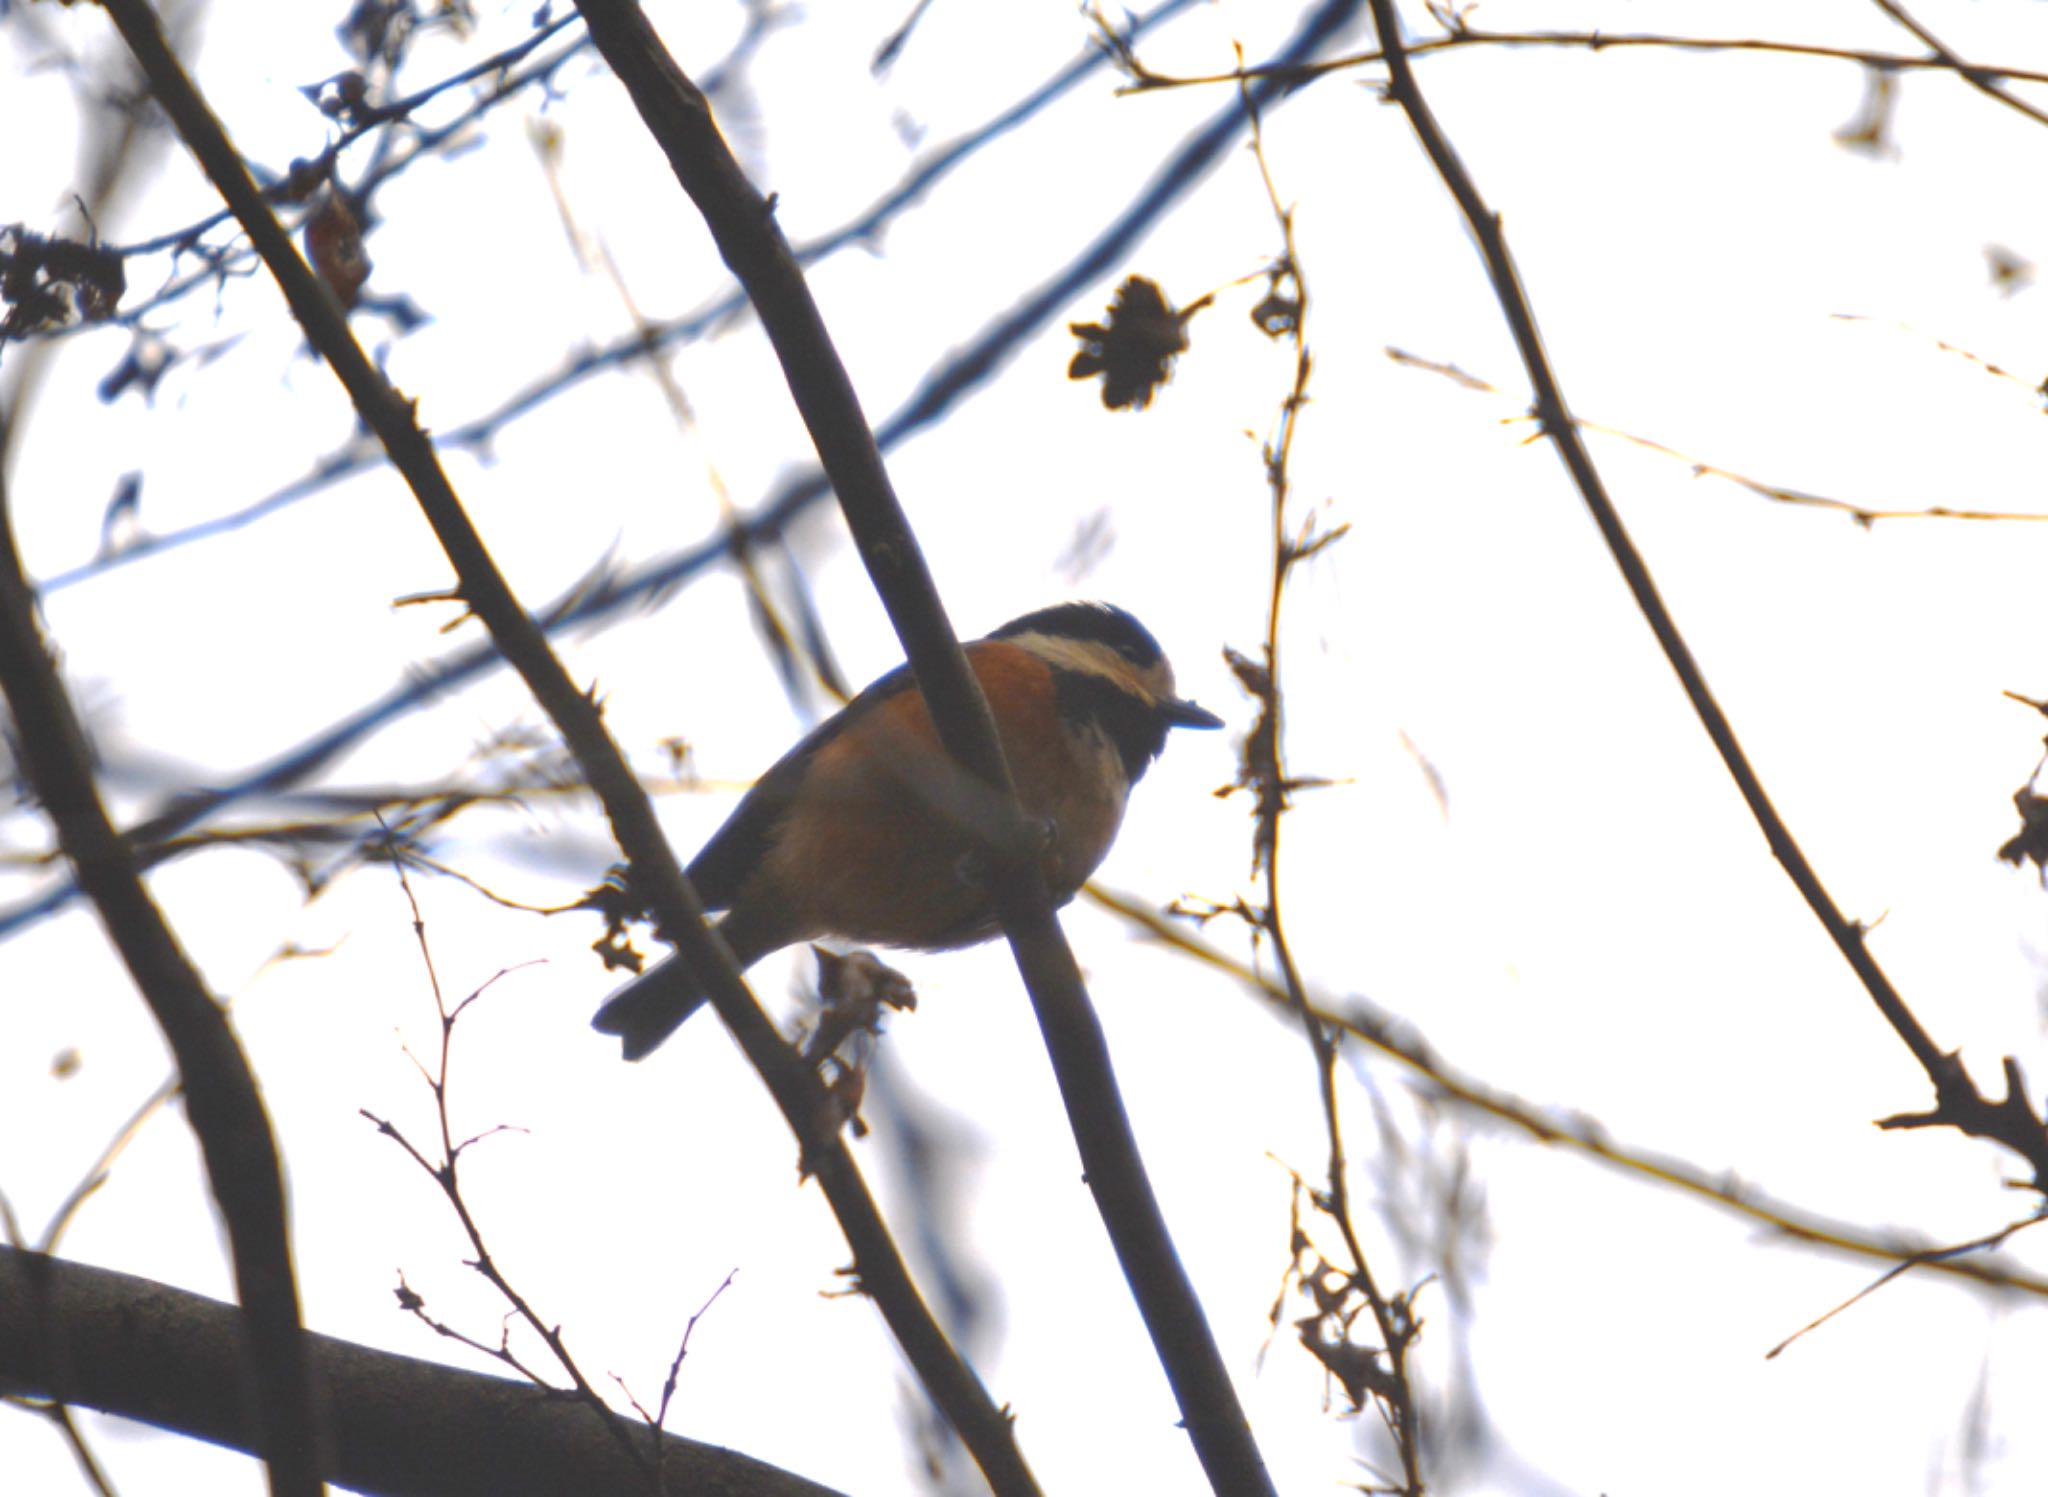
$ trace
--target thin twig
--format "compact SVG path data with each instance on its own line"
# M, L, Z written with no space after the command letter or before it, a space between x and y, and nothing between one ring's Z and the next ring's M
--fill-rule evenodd
M635 1497L649 1490L644 1444L628 1456L584 1404L518 1381L309 1334L309 1351L336 1418L333 1479L352 1492L423 1494L594 1494ZM244 1317L237 1308L158 1282L0 1247L0 1383L48 1394L57 1380L80 1403L235 1450L256 1451L250 1405L239 1395ZM826 1487L733 1451L668 1434L661 1437L667 1494L779 1497L840 1497Z
M729 1273L694 1314L689 1317L664 1381L656 1410L649 1416L643 1409L642 1414L650 1428L650 1436L654 1443L658 1479L666 1446L662 1438L663 1428L679 1385L681 1368L688 1354L691 1340L699 1323L717 1301L732 1285L737 1273L736 1269Z
M474 80L509 69L577 19L571 15L543 25L522 41L386 105L360 107L354 123L344 128L321 153L297 172L301 178L325 179L346 150L371 132L396 124L443 93ZM501 78L450 122L436 128L397 164L385 166L370 185L377 185L418 160L426 159L435 147L474 127L480 118L527 87L548 81L563 65L588 48L587 39L579 39L526 71ZM177 229L112 249L126 259L192 247L206 232L234 220L231 211L223 209ZM147 301L124 309L119 322L140 326L149 313L217 276L236 262L231 260L173 284ZM265 191L273 200L283 200L290 184L283 181Z
M1110 242L1088 245L1081 264L1068 266L1021 315L1006 315L978 336L947 339L949 353L924 377L918 393L881 427L880 439L885 451L936 421L1004 364L1006 354L1052 320L1069 299L1068 288L1094 277L1096 259L1120 254L1151 230L1178 196L1149 191ZM1093 47L1037 87L972 130L929 152L859 214L798 247L798 259L808 267L847 249L872 247L903 214L926 203L948 176L1086 82L1105 64ZM561 369L526 385L481 415L436 433L443 448L483 448L513 422L589 379L618 371L728 326L748 309L743 290L719 292L700 308L569 357ZM313 496L386 460L374 438L352 438L300 477L230 513L174 530L138 537L128 546L44 578L44 590L55 592L165 552L245 527ZM611 600L614 606L662 593L728 553L728 545L772 538L798 514L829 495L814 473L788 483L748 516L746 530L653 567ZM1171 181L1196 182L1227 143L1209 139L1170 168ZM1166 0L1130 22L1129 35L1140 35L1189 7L1195 0ZM124 309L117 322L141 315L162 302L161 297ZM215 278L211 269L165 291L186 290ZM38 336L62 337L85 326L77 324ZM560 57L528 71L537 74L559 65ZM191 228L158 239L177 243ZM734 65L730 53L719 69Z
M1674 34L1586 32L1580 31L1528 32L1491 31L1467 26L1443 35L1404 45L1405 54L1413 59L1488 47L1551 48L1598 52L1635 50L1697 52L1734 52L1844 62L1883 72L1955 71L2028 82L2048 83L2048 71L2003 66L1969 65L1953 58L1747 37L1692 37ZM1126 70L1132 80L1126 92L1235 85L1246 79L1269 79L1293 83L1385 63L1387 52L1377 49L1287 66L1259 65L1210 74L1164 75L1141 68Z
M0 1401L46 1420L55 1427L60 1437L70 1450L84 1480L101 1497L117 1497L116 1489L88 1443L72 1414L70 1405L62 1401L30 1398L8 1395Z
M1970 64L1956 54L1894 0L1872 0L1877 7L1927 46L1940 66L1953 71L1964 81L1989 97L2039 124L2048 125L2048 113L2020 98L2002 86L2002 80L2009 77L2030 76L2038 80L2038 76L2010 73L2003 69Z
M104 1185L114 1164L138 1135L143 1126L166 1107L183 1089L180 1076L173 1074L153 1090L116 1131L55 1210L35 1250L47 1254L55 1252L63 1235L84 1203Z
M1941 505L1914 509L1886 509L1828 495L1812 493L1763 480L1701 459L1653 438L1583 417L1574 418L1580 430L1613 438L1685 464L1695 477L1718 479L1777 504L1835 512L1864 527L1874 527L1879 521L1924 520L2039 523L2048 521L2048 512L1961 509ZM1507 397L1501 387L1456 365L1430 359L1390 345L1383 352L1395 364L1440 375L1469 391ZM2025 385L2010 373L1972 353L1936 339L1938 349L1970 361L1994 377ZM1533 421L1525 407L1508 420ZM1862 320L1843 314L1837 314L1840 321Z
M1599 1120L1585 1114L1549 1108L1497 1089L1457 1068L1400 1018L1353 994L1340 1002L1311 996L1315 1020L1402 1064L1419 1079L1420 1089L1523 1132L1538 1143L1566 1148L1628 1175L1675 1190L1757 1225L1769 1234L1854 1258L1896 1262L1903 1258L1921 1258L1926 1268L1996 1291L2017 1293L2048 1300L2048 1279L2018 1269L1948 1257L1926 1257L1935 1250L1895 1234L1819 1216L1756 1189L1728 1171L1711 1171L1686 1160L1617 1142ZM1239 982L1290 1019L1297 1013L1294 997L1283 984L1221 948L1189 933L1183 921L1161 914L1154 903L1091 882L1082 892L1094 903L1160 943Z
M1341 529L1320 534L1296 526L1288 510L1292 490L1290 461L1300 416L1308 405L1312 362L1307 331L1311 298L1294 235L1292 210L1283 203L1264 150L1259 111L1247 87L1241 86L1250 145L1281 240L1281 257L1271 272L1265 327L1283 333L1294 352L1292 380L1262 454L1270 501L1271 559L1262 670L1237 670L1259 702L1259 718L1246 743L1239 781L1255 791L1254 871L1264 870L1264 906L1247 914L1270 946L1314 1059L1328 1151L1323 1190L1315 1193L1316 1205L1336 1226L1351 1262L1345 1274L1372 1314L1380 1347L1364 1351L1367 1363L1379 1363L1375 1402L1401 1463L1402 1492L1417 1497L1423 1491L1416 1403L1407 1372L1407 1353L1418 1331L1406 1295L1382 1293L1356 1229L1349 1188L1349 1170L1337 1095L1338 1040L1313 1011L1286 932L1281 895L1281 827L1298 783L1286 770L1280 639L1286 589L1296 567L1345 532ZM1326 1360L1334 1348L1316 1343Z
M461 1016L505 973L499 973L451 1007L446 999L434 962L423 915L400 853L393 847L390 859L411 913L412 927L434 1004L437 1021L436 1049L432 1065L412 1057L433 1098L439 1141L438 1155L430 1158L389 1121L360 1108L359 1112L383 1134L393 1139L436 1184L454 1212L475 1256L467 1264L485 1279L541 1341L568 1378L576 1394L600 1412L606 1412L603 1400L575 1361L559 1324L544 1319L502 1271L462 1190L461 1159L472 1143L506 1129L501 1126L457 1142L451 1122L450 1083L454 1036ZM401 1303L440 1334L484 1352L545 1387L545 1381L513 1353L504 1338L495 1350L427 1315L423 1299L401 1283ZM607 1423L624 1438L615 1421Z
M1997 1248L2019 1232L2039 1224L2045 1219L2038 1214L2005 1226L1970 1241L1913 1253L1839 1304L1809 1322L1766 1352L1766 1360L1775 1359L1796 1341L1873 1294L1893 1283L1915 1268Z

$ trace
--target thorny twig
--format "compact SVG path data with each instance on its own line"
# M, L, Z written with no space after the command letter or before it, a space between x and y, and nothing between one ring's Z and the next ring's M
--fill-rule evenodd
M1299 1277L1303 1291L1318 1299L1317 1313L1301 1324L1303 1344L1350 1392L1356 1407L1375 1406L1392 1438L1402 1471L1397 1491L1417 1495L1423 1490L1416 1402L1407 1371L1407 1353L1419 1331L1409 1293L1384 1293L1372 1271L1354 1221L1336 1083L1338 1036L1315 1015L1288 940L1281 911L1281 822L1295 791L1312 782L1291 778L1284 765L1280 635L1285 590L1295 567L1344 535L1344 527L1319 532L1312 521L1298 530L1288 510L1291 488L1289 464L1298 418L1307 404L1312 362L1306 334L1309 295L1294 236L1292 210L1282 203L1263 146L1258 110L1248 92L1243 95L1251 147L1282 240L1282 254L1270 272L1268 295L1252 316L1263 331L1286 339L1294 352L1293 380L1262 453L1271 502L1273 559L1261 662L1229 652L1231 666L1260 709L1246 741L1237 780L1226 792L1248 788L1254 795L1253 871L1266 881L1261 908L1240 901L1240 913L1269 944L1314 1056L1328 1149L1324 1186L1311 1194L1317 1209L1336 1225L1350 1263L1333 1286L1332 1273L1304 1272ZM1370 1311L1379 1346L1362 1348L1349 1340L1360 1307Z
M663 1436L663 1427L679 1384L681 1367L688 1354L690 1342L699 1323L717 1301L733 1285L738 1269L730 1271L687 1322L674 1357L668 1369L656 1409L650 1412L615 1373L614 1378L631 1405L648 1427L654 1455L655 1491L667 1491L661 1470L667 1449Z
M438 1021L436 1050L432 1065L407 1051L434 1099L439 1146L432 1158L390 1121L362 1108L358 1113L391 1139L431 1178L447 1200L475 1254L465 1263L489 1282L511 1309L496 1346L471 1336L430 1314L424 1299L401 1278L397 1294L399 1306L441 1336L459 1342L499 1362L541 1387L553 1386L511 1348L509 1319L516 1317L537 1335L570 1383L573 1391L625 1439L622 1426L578 1365L559 1326L546 1321L503 1272L489 1248L482 1229L463 1194L459 1171L461 1157L470 1147L502 1132L518 1131L502 1124L458 1140L451 1123L449 1085L453 1035L460 1018L504 973L498 974L450 1007L438 978L423 916L406 871L404 858L394 850L391 861L411 912L414 935L421 954Z

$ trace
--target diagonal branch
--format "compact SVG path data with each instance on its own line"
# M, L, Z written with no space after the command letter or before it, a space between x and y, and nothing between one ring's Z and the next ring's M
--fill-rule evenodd
M1926 45L1940 66L1952 70L1970 86L2039 124L2048 125L2048 113L2016 95L2004 86L2006 75L1999 69L1975 65L1965 61L1894 0L1872 0L1876 7Z
M1996 1104L1981 1095L1957 1054L1940 1049L1894 987L1868 948L1865 926L1843 915L1771 802L1604 487L1551 365L1497 214L1490 209L1426 101L1402 40L1394 0L1369 0L1389 73L1389 90L1467 221L1534 391L1536 419L1557 450L1682 688L1780 864L1883 1016L1932 1081L1937 1104L1931 1113L1885 1120L1888 1127L1946 1125L2003 1143L2030 1163L2036 1187L2048 1189L2048 1132L2020 1085L2015 1062L2007 1061L2008 1095Z
M188 1118L201 1147L211 1189L225 1222L239 1296L247 1311L247 1358L234 1389L254 1407L272 1492L291 1497L321 1492L322 1435L306 1356L278 1151L255 1078L228 1021L144 885L130 850L109 819L94 780L91 750L36 617L34 599L16 546L4 487L0 487L0 685L13 715L13 745L29 784L53 824L57 840L172 1050L183 1084Z
M1908 1258L1928 1272L1950 1276L1990 1292L2048 1300L2048 1279L2012 1265L1978 1260L1889 1228L1873 1228L1825 1217L1756 1187L1731 1170L1713 1170L1678 1155L1619 1142L1599 1118L1584 1112L1539 1104L1499 1089L1454 1065L1408 1022L1356 993L1339 998L1310 994L1311 1014L1319 1023L1400 1063L1412 1073L1412 1086L1420 1096L1442 1099L1515 1129L1537 1143L1575 1152L1624 1174L1712 1206L1760 1228L1762 1233L1850 1258L1894 1264ZM1181 921L1160 913L1158 902L1091 883L1082 892L1094 903L1174 953L1232 978L1267 1003L1276 1016L1297 1021L1296 998L1282 980L1190 933Z
M1270 1478L1154 1195L1120 1098L1105 1039L1056 918L1021 818L988 707L960 651L936 588L885 471L864 414L767 201L750 184L716 128L707 99L675 65L634 0L578 0L593 39L628 91L762 320L882 602L892 620L942 741L955 758L1000 794L1000 818L991 833L994 902L1037 1013L1091 1190L1211 1484L1221 1493L1271 1492ZM1321 6L1306 32L1342 23L1352 5Z
M671 1435L658 1435L662 1480L657 1487L633 1452L621 1448L592 1407L547 1389L308 1333L309 1357L332 1407L333 1476L353 1491L384 1497L556 1497L563 1493L744 1497L839 1497L832 1490L738 1452ZM247 1311L150 1280L0 1246L0 1388L75 1402L238 1450L259 1450L233 1378ZM41 1354L49 1342L62 1343L62 1367Z
M1260 114L1243 85L1249 139L1282 246L1268 274L1265 330L1293 353L1292 380L1262 450L1270 512L1271 562L1266 593L1266 628L1260 662L1250 662L1228 650L1225 657L1259 710L1254 727L1244 738L1239 770L1230 790L1249 789L1253 795L1252 871L1265 877L1264 905L1238 904L1256 939L1269 940L1280 978L1311 1049L1327 1142L1324 1188L1310 1192L1318 1212L1332 1220L1349 1256L1348 1289L1315 1299L1318 1312L1303 1329L1303 1344L1330 1370L1342 1356L1362 1356L1374 1375L1346 1383L1353 1397L1377 1408L1400 1463L1400 1493L1416 1497L1424 1490L1421 1431L1409 1358L1420 1329L1407 1293L1383 1291L1356 1229L1337 1084L1341 1034L1315 1012L1294 954L1283 910L1283 822L1302 783L1287 771L1287 704L1281 647L1284 606L1295 569L1346 532L1297 525L1289 510L1294 491L1292 456L1301 416L1311 403L1310 284L1295 237L1293 209L1283 203L1265 150ZM1351 1340L1359 1300L1369 1312L1380 1344L1373 1347Z
M916 394L881 426L877 439L885 451L935 422L990 377L1017 348L1054 319L1079 287L1097 279L1150 230L1237 138L1226 110L1165 162L1152 187L1102 235L989 327L949 337L947 354L927 372ZM871 248L906 211L926 202L947 177L993 143L1027 124L1106 65L1099 49L1090 49L1019 99L907 169L901 178L859 213L796 248L799 262L809 266L849 248ZM719 291L694 310L575 353L556 371L512 392L490 410L436 433L439 445L484 448L509 424L587 379L609 373L725 326L748 309L745 294L737 288ZM243 507L177 528L136 538L129 546L41 579L51 593L146 558L256 522L385 461L375 441L352 440L314 464L313 470ZM788 481L753 513L745 540L769 536L826 492L815 473ZM1193 0L1166 0L1129 21L1123 36L1133 39L1176 15ZM668 590L680 574L662 566L643 592ZM122 321L141 317L176 287L123 311ZM734 66L730 52L701 86L715 97L717 72ZM38 335L46 339L75 335L83 323ZM190 229L162 236L152 243L177 243Z
M1002 1492L1036 1492L1007 1420L946 1339L924 1304L837 1129L835 1112L816 1077L783 1039L748 991L728 949L710 928L643 791L606 730L598 701L575 685L505 581L463 509L408 401L390 386L365 355L333 297L302 260L220 125L171 52L146 0L102 0L181 137L227 202L280 286L295 317L406 479L459 578L459 594L572 747L664 935L705 980L713 1003L767 1086L799 1142L805 1168L818 1178L854 1254L861 1285L875 1300L924 1384Z

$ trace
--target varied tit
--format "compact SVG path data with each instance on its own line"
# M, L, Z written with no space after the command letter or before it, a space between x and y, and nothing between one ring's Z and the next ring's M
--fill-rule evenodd
M797 744L756 784L687 868L705 909L726 912L717 927L742 970L788 944L825 938L925 950L965 948L1001 933L981 873L987 860L973 809L991 793L949 757L906 665L882 677ZM1033 611L964 648L991 709L1023 813L1044 842L1040 865L1056 905L1067 903L1106 855L1119 829L1130 790L1162 750L1171 727L1217 728L1221 719L1175 694L1173 672L1153 636L1129 613L1109 605L1076 603ZM673 955L617 990L596 1013L594 1028L622 1038L625 1058L637 1061L655 1049L704 1002L703 989Z

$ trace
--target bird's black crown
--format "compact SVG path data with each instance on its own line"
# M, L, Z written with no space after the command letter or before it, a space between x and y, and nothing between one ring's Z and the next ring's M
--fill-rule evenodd
M1163 658L1163 651L1151 633L1133 615L1113 605L1097 602L1075 602L1051 606L1014 619L994 631L990 638L1008 638L1032 633L1104 644L1112 648L1140 669L1152 667Z

